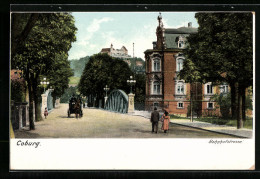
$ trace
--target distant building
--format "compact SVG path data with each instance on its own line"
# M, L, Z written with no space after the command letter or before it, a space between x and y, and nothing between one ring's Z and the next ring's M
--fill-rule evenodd
M99 52L102 53L107 53L109 56L122 59L123 61L127 63L133 72L137 74L144 74L145 72L145 62L142 60L138 58L132 58L129 54L128 56L128 51L125 46L122 46L121 49L115 49L114 50L113 45L112 43L110 48L101 48L103 49Z
M128 55L128 51L125 46L122 46L121 49L115 49L113 48L113 44L111 44L110 48L103 48L100 53L107 53L109 55L113 57L120 58L132 58L130 57L132 56Z

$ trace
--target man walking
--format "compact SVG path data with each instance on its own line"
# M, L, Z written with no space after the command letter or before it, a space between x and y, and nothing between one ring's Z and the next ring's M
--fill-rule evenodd
M157 133L158 129L159 114L159 112L158 112L156 107L155 107L153 112L151 114L152 130L153 133L154 131L154 127L155 129L155 133Z

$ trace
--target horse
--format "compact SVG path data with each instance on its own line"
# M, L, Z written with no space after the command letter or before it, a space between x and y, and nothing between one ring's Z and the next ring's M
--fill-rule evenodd
M81 103L79 99L78 99L75 104L74 107L75 114L76 118L80 117Z

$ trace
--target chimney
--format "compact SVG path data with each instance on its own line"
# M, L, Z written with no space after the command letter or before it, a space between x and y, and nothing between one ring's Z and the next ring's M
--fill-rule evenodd
M189 28L192 28L192 22L189 22L188 25Z

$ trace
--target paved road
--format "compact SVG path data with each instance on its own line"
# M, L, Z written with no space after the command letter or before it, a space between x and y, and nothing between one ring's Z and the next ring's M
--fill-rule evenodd
M61 104L58 108L54 109L49 115L47 119L39 122L35 122L35 126L36 130L30 131L26 130L20 131L15 131L15 138L233 138L232 136L220 134L212 132L176 125L170 124L169 132L165 134L161 129L157 134L151 132L151 124L149 119L139 116L133 116L129 115L110 112L104 110L87 108L83 108L83 117L78 119L75 118L74 114L68 119L67 114L68 104ZM159 127L161 124L159 122Z

